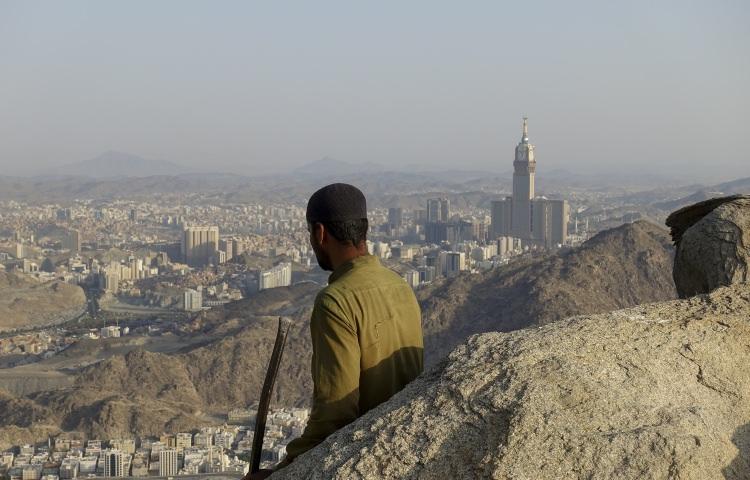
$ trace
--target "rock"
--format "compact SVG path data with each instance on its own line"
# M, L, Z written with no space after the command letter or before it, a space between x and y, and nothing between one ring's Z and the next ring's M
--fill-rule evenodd
M702 293L707 293L720 286L725 286L739 282L747 282L750 277L748 266L750 262L750 195L737 195L733 196L708 200L679 210L670 215L666 222L671 228L672 237L677 247L674 264L673 277L680 297L685 298Z
M469 479L484 478L507 479L665 479L750 478L750 288L749 284L739 284L689 299L646 305L604 314L574 317L543 326L506 333L484 333L473 337L387 402L330 436L326 441L271 477L275 479Z

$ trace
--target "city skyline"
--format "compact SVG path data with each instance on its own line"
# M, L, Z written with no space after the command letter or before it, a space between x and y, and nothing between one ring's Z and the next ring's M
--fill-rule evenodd
M167 2L144 9L138 2L122 5L70 1L64 6L5 1L0 8L0 47L4 60L0 86L0 129L5 140L0 148L0 169L5 174L28 174L92 158L108 150L128 151L148 159L167 160L191 169L250 174L284 173L326 156L357 164L378 163L391 170L407 164L446 170L459 167L494 171L507 157L504 148L515 136L517 117L531 116L550 171L562 169L615 175L624 172L688 175L692 178L726 179L746 175L748 122L744 114L750 104L746 86L750 80L746 2L693 5L675 2L618 4L537 2L524 4L482 4L469 8L438 4L357 6L338 4L292 8L231 4L225 9Z

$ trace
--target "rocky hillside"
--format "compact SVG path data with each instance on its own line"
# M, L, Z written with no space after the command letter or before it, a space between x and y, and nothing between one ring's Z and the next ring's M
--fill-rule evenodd
M489 333L473 336L432 369L387 402L330 437L326 441L271 477L275 479L461 479L490 478L705 479L709 478L750 479L750 372L747 368L750 340L750 286L744 283L691 299L659 303L598 315L575 317L536 328L506 333Z
M667 230L647 222L640 221L602 232L595 236L578 248L536 260L517 261L505 268L497 269L482 275L462 275L431 287L419 290L418 297L422 305L427 363L432 363L442 357L469 335L489 331L509 331L533 325L541 325L574 315L598 313L645 303L674 299L676 294L672 277L673 248Z
M312 384L309 371L312 351L309 329L309 318L315 296L320 289L318 285L307 283L291 287L266 290L254 297L209 311L195 322L196 326L213 335L219 335L218 339L198 348L194 348L180 355L190 377L202 399L214 409L218 408L226 410L257 401L260 393L276 335L278 315L291 318L293 322L287 340L278 378L276 384L274 401L287 406L309 404L312 392Z
M187 347L181 352L166 354L137 349L123 355L115 354L76 373L71 387L38 392L22 397L0 392L0 449L18 443L19 439L40 440L59 431L79 431L91 437L111 438L135 433L142 435L190 429L222 417L228 410L257 402L273 344L279 315L289 316L295 322L289 337L276 390L276 402L284 406L308 403L312 389L309 368L311 350L308 319L313 299L319 288L311 283L269 290L253 297L202 313L188 326L192 332L184 340ZM82 352L76 353L74 346L62 356L88 355L88 347L108 348L98 343L83 342ZM197 343L198 336L206 341Z
M86 301L84 292L80 287L63 282L57 281L46 283L41 283L25 276L7 272L0 272L0 331L49 323L78 311L84 306Z

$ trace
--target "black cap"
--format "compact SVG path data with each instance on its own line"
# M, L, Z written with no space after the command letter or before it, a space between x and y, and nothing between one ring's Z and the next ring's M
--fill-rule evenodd
M364 194L357 188L351 185L342 183L335 183L326 186L315 192L310 198L307 205L306 218L308 222L312 223L317 222L358 220L367 218L366 200Z

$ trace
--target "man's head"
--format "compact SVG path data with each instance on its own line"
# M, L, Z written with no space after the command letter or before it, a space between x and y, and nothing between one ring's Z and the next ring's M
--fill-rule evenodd
M319 265L325 270L333 270L341 263L366 253L366 235L368 227L366 201L362 192L354 186L341 183L335 183L322 188L314 193L308 202L306 215L310 236L310 242Z

